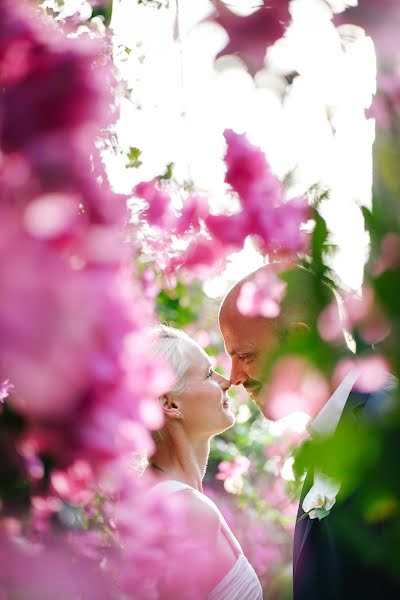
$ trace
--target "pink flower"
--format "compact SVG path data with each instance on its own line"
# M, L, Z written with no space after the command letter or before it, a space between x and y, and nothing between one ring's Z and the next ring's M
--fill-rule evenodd
M271 271L263 271L255 274L253 278L245 283L242 287L237 302L237 307L242 314L250 316L261 316L269 318L276 318L280 313L280 303L285 293L286 285L276 274Z
M51 475L51 481L52 489L57 493L59 497L73 504L85 504L91 501L94 496L94 489L95 476L90 464L82 460L74 462L65 472L54 470Z
M36 531L45 532L51 530L51 523L50 521L53 516L61 510L62 506L62 501L58 498L51 496L46 497L38 496L33 496L31 499L33 525Z
M329 386L324 376L314 367L310 365L302 358L293 356L283 358L274 366L270 380L264 392L264 412L267 417L273 420L280 419L294 412L304 412L312 416L316 415L328 399L330 395Z
M34 15L31 7L22 2L16 3L6 0L1 3L0 18L2 25L0 36L0 85L4 87L1 104L2 122L0 130L0 144L6 152L26 149L38 139L77 128L88 127L97 128L106 125L110 119L110 105L112 80L109 62L97 59L102 52L102 46L97 42L83 38L69 39L56 28L48 25ZM29 24L26 18L27 11L32 14ZM96 68L91 67L96 59Z
M254 235L261 249L265 253L283 256L305 250L307 239L300 226L309 219L310 210L306 198L296 198L286 201L282 184L272 173L264 155L259 148L252 146L244 135L239 135L227 129L224 134L227 142L227 150L225 160L227 164L226 182L230 184L239 197L242 207L241 212L230 215L208 215L206 222L209 231L216 240L231 248L241 248L247 235Z
M337 387L351 370L355 369L359 374L353 388L361 392L372 392L377 391L383 388L387 379L390 368L387 360L382 356L378 354L368 356L344 359L338 363L333 376L333 382Z
M338 305L335 300L323 310L319 316L318 321L318 326L321 337L328 342L342 342L344 338L344 330L351 333L356 326L364 341L371 344L381 342L390 332L390 326L382 311L376 302L373 290L367 286L363 286L362 295L351 293L345 294L342 299L343 303L341 314Z
M197 233L200 228L200 222L206 220L208 213L208 203L206 199L201 197L190 195L185 201L180 215L176 222L175 229L177 235L182 235L191 229L193 233Z
M112 193L96 146L97 136L114 118L112 90L113 74L102 44L87 37L69 38L27 2L5 0L0 7L0 85L5 88L0 97L0 223L0 365L5 377L13 381L15 392L10 400L13 409L23 417L26 424L25 435L32 438L63 469L85 453L85 459L95 466L123 451L130 451L143 442L146 448L152 447L148 429L161 422L157 402L162 370L150 355L143 333L152 315L152 305L139 283L134 285L129 245L123 243L124 227L127 221L126 198ZM38 480L41 470L35 454L25 457L30 476ZM129 347L130 360L124 356L128 337L139 332L140 345ZM135 386L127 375L134 372L136 376Z
M178 268L183 267L198 277L204 277L213 273L221 266L229 250L216 240L212 240L208 239L204 236L200 236L191 242L185 252L180 256L171 259L166 269L167 273L172 273Z
M380 253L373 266L373 274L376 278L383 273L383 272L392 268L398 268L400 265L400 236L393 233L388 233L383 238L381 242Z
M0 403L4 403L4 402L7 398L8 397L10 392L14 387L10 382L8 379L7 379L0 383Z
M224 480L228 478L237 478L248 472L250 465L250 461L247 457L241 456L237 456L231 461L222 461L218 466L218 473L216 476L217 479Z
M206 225L208 230L213 237L229 248L236 249L242 249L245 239L249 233L248 220L246 214L243 212L231 215L219 215L209 214L206 219Z
M265 55L268 48L282 37L290 20L290 14L288 8L289 0L264 0L263 6L248 16L240 16L231 11L221 0L214 0L216 12L212 20L222 26L226 31L229 37L229 42L217 57L233 54L238 55L247 65L249 72L253 75L264 66Z
M35 544L24 539L22 543L16 544L1 538L0 543L0 561L2 565L2 589L8 597L28 596L39 597L43 600L50 600L57 597L63 600L82 597L88 600L105 600L113 596L111 582L102 570L97 567L96 563L76 554L64 544L54 541L44 541L40 544ZM24 581L20 581L22 571L24 575Z
M245 134L240 135L231 130L225 130L224 135L227 145L227 149L225 159L227 170L225 180L237 193L244 203L247 200L251 201L253 197L257 199L257 195L260 191L268 193L273 199L274 203L282 201L282 191L281 186L277 178L272 175L264 154L260 149L250 144Z
M380 62L391 64L394 58L397 54L398 46L398 29L400 21L400 8L397 0L360 0L357 6L351 6L343 13L335 16L334 21L336 25L350 24L360 26L366 31L367 35L371 36L375 44Z
M395 120L398 118L400 111L400 83L399 79L400 75L398 67L396 70L389 73L382 73L378 75L377 82L377 93L374 97L371 107L366 112L367 118L375 118L379 128L383 130L387 130L394 125Z
M147 209L143 211L143 215L150 225L155 225L162 228L169 228L175 221L175 219L170 206L171 202L169 195L157 188L156 180L152 180L153 181L139 183L134 190L135 195L147 201L149 205Z

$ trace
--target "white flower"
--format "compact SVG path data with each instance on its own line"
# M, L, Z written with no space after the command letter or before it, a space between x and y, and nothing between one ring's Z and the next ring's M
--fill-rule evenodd
M320 520L329 514L329 513L336 501L336 497L340 489L340 485L331 479L319 472L316 472L314 478L314 483L303 501L302 507L305 513L312 519L318 518Z

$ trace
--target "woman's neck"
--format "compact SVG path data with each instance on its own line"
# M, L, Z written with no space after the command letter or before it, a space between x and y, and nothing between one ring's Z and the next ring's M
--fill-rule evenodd
M198 491L202 491L202 482L206 469L210 448L210 438L204 439L190 440L184 431L174 433L173 437L168 431L163 431L161 439L157 445L157 450L151 458L151 463L157 467L166 477L180 481L189 485Z

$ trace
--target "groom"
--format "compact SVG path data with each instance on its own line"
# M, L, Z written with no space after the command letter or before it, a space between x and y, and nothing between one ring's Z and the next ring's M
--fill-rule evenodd
M387 524L370 525L361 513L359 499L346 498L344 502L331 506L339 489L321 473L316 473L310 465L303 487L295 530L293 558L293 600L354 600L361 599L400 598L400 580L375 560L387 538ZM263 280L276 288L276 265L265 265L233 286L223 300L220 308L219 321L227 352L231 359L231 384L243 386L268 418L276 418L276 409L271 415L271 407L263 403L263 384L268 357L278 350L280 344L293 336L299 336L305 341L301 347L318 339L316 320L322 306L333 302L335 297L328 286L320 284L310 272L299 266L282 274L287 286L280 313L273 318L261 317L255 309L253 314L244 315L238 308L238 303L249 301L249 285ZM371 415L390 403L390 395L384 391L372 394L360 394L352 389L357 376L351 371L317 414L312 414L311 435L319 435L334 439L344 426L346 419L362 418L363 413ZM315 518L321 496L317 493L321 484L325 497L326 516L320 520ZM273 316L273 302L264 306ZM336 460L341 460L346 448L341 448ZM318 285L318 307L316 303L317 294L311 292ZM352 496L357 498L357 489ZM354 529L355 538L350 535Z

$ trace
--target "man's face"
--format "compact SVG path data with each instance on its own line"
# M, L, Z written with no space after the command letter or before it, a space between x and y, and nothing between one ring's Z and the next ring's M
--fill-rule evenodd
M262 377L263 366L265 362L266 354L276 345L276 336L271 321L264 318L246 318L236 311L224 310L220 317L220 328L224 340L226 352L231 357L231 367L230 380L233 385L242 385L260 407L261 399L260 392L263 384Z

